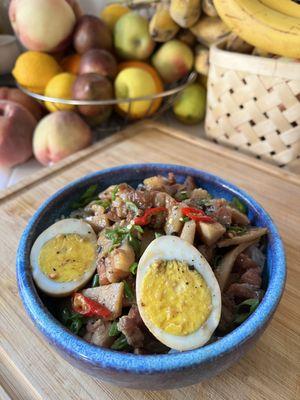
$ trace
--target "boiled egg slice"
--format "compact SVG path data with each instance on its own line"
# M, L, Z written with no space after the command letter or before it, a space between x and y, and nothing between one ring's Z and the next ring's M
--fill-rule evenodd
M211 268L207 261L194 246L176 236L160 236L149 244L140 260L138 266L136 284L137 301L140 314L145 324L153 335L161 342L171 348L181 351L193 349L203 346L209 340L219 323L221 312L221 295L219 285Z
M31 250L30 259L33 277L36 284L41 290L51 296L66 296L82 287L87 283L94 273L96 268L97 242L96 234L88 223L74 218L68 218L55 223L40 234L34 243Z

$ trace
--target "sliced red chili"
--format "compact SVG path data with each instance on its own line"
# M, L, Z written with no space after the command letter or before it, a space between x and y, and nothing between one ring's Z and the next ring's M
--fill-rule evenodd
M191 214L194 215L205 215L204 211L202 210L191 207L183 207L182 210L181 209L183 215L188 216Z
M182 209L182 214L187 217L197 222L214 223L215 221L213 218L206 215L205 214L203 210L201 210L191 207L185 207L183 208Z
M106 307L95 301L85 296L81 293L74 293L72 300L72 307L74 311L87 317L99 316L100 317L107 318L111 316L111 311L106 308Z
M137 217L134 219L134 223L141 226L146 225L150 222L150 218L154 215L155 215L161 212L165 212L168 210L164 207L156 207L154 208L150 208L146 210L143 216Z

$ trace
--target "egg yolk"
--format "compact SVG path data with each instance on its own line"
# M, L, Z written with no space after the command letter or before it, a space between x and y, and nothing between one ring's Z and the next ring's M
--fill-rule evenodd
M201 274L193 268L189 267L188 264L174 260L170 261L159 261L152 264L149 268L143 280L141 294L141 305L144 309L146 315L152 323L167 333L180 336L191 334L200 328L206 321L211 311L212 304L210 291Z
M39 265L42 272L51 279L58 282L66 282L75 281L83 275L91 266L94 263L96 255L96 246L88 239L76 234L67 234L65 235L59 235L46 242L39 255Z

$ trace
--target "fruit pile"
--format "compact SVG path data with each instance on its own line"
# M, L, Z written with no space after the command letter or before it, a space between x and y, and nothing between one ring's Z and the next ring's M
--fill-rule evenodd
M178 119L187 124L200 122L205 116L206 82L209 66L209 46L221 38L227 38L226 50L265 56L269 56L269 51L286 56L300 57L300 42L299 7L289 0L283 4L274 4L269 0L182 0L144 1L151 4L151 18L146 18L143 13L137 12L120 3L113 3L104 8L99 16L83 15L76 0L11 0L9 14L16 35L27 50L17 60L13 74L19 84L30 91L61 100L62 102L45 101L44 108L20 92L6 89L0 93L0 165L10 166L23 161L33 153L40 162L47 165L57 161L93 142L90 127L98 125L109 119L114 110L131 121L153 115L161 106L162 98L129 102L124 99L156 95L175 85L193 69L199 74L197 82L185 88L173 103L173 112ZM63 102L69 99L88 101L95 100L106 101L117 99L116 104L74 106ZM17 136L17 124L24 119L22 137ZM38 119L47 112L51 112L37 125ZM35 107L35 125L30 118ZM130 4L142 3L140 0L131 0ZM14 155L15 147L19 149L19 155ZM30 116L25 117L24 111L29 111Z

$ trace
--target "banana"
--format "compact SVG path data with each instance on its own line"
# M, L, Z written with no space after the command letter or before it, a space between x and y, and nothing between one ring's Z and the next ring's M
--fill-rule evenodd
M211 17L205 16L199 20L195 25L190 28L191 32L196 36L198 41L204 45L209 46L213 43L227 35L229 32L228 28L220 18L216 17Z
M198 20L201 14L201 0L171 0L170 9L170 14L173 20L179 25L184 28L188 28L195 24Z
M176 23L171 17L167 8L163 5L159 5L155 13L152 17L149 26L149 32L153 39L157 42L165 42L171 39L176 35L180 28Z
M272 9L280 12L287 15L294 17L300 18L300 4L295 2L292 0L261 0L262 3L268 7Z
M216 9L213 3L213 0L202 0L202 9L204 13L208 16L213 17L218 16Z
M242 38L242 39L256 47L269 52L291 58L300 58L300 19L285 15L266 6L259 0L213 0L219 15L232 31Z

